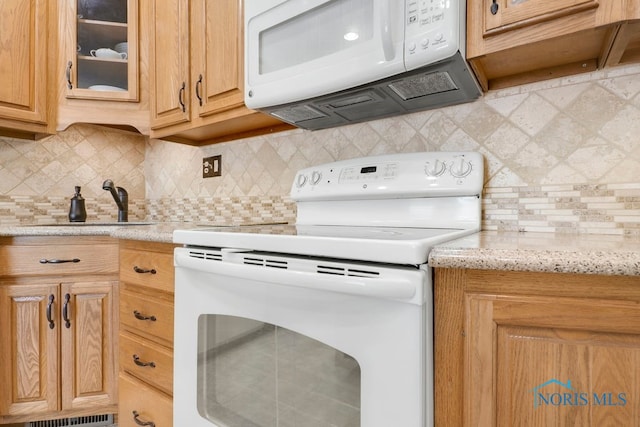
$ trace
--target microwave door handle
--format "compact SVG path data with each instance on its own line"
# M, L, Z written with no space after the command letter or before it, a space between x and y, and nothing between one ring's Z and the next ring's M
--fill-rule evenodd
M417 285L410 280L400 277L389 279L380 278L344 277L332 275L323 275L314 273L273 268L264 268L213 260L204 260L176 252L173 257L176 268L181 268L213 274L263 282L312 289L383 298L401 300L408 302L418 295Z
M386 62L393 60L395 56L392 37L392 32L390 14L390 4L392 0L383 0L381 3L380 17L381 29L380 27L383 51Z

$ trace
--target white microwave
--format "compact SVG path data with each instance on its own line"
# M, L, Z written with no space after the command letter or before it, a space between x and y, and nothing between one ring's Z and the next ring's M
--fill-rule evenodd
M470 101L479 97L481 92L476 80L465 59L466 0L245 0L245 103L250 108L260 110L302 128L318 129Z

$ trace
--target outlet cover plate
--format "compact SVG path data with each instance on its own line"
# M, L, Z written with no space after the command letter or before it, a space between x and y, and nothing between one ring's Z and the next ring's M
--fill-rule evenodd
M203 158L202 170L203 174L203 178L207 178L212 177L221 176L221 155L214 156Z

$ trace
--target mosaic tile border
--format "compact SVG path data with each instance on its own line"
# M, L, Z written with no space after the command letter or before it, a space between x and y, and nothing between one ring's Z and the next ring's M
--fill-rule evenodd
M544 232L570 234L598 234L640 236L640 183L621 184L587 184L484 188L482 230ZM231 224L277 222L294 222L296 214L295 203L287 197L275 196L245 196L241 197L215 197L186 199L142 199L130 200L130 220L162 222L185 222ZM0 200L0 225L17 225L58 222L63 223L68 221L69 199L60 197L30 197L2 196ZM88 221L117 221L117 211L114 203L87 199Z
M483 200L483 230L546 232L573 234L599 234L640 236L640 182L626 184L596 184L558 185L527 187L486 188Z
M204 223L235 224L281 222L291 222L295 220L296 211L295 204L287 198L276 196L247 196L243 197L214 197L191 199L166 199L148 200L148 221L167 221L171 222L182 221Z
M22 196L0 196L0 226L7 225L11 226L22 225L58 223L67 223L70 204L70 199L66 197ZM117 207L113 201L98 200L91 198L85 198L88 222L106 222L117 221ZM141 221L147 218L146 200L142 199L129 199L129 221Z

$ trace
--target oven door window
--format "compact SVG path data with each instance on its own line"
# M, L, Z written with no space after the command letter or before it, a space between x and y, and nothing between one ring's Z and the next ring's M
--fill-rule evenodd
M359 363L349 355L313 339L284 328L240 317L220 315L200 315L198 322L198 410L200 415L217 426L234 427L335 426L360 427L360 383L361 375Z

